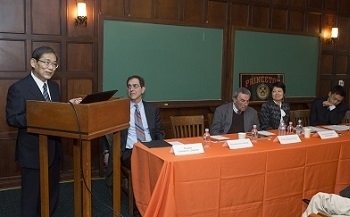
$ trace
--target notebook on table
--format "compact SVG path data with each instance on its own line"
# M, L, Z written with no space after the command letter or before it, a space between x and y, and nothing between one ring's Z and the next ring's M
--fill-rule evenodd
M107 91L93 93L89 94L85 97L84 97L80 103L80 104L84 104L98 102L106 101L110 99L118 90L116 88L115 90L111 90Z
M165 147L169 147L172 145L170 144L164 140L151 140L153 141L146 142L142 142L142 144L143 144L149 148L156 148Z

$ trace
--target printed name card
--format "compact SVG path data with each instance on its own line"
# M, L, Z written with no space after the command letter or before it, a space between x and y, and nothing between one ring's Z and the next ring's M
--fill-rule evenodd
M238 139L234 140L230 140L226 141L227 144L230 149L237 149L244 148L253 147L253 145L250 139Z
M301 142L300 137L298 135L294 134L292 135L277 136L277 137L281 145L282 144L286 144L297 143Z
M173 145L172 147L175 155L179 156L182 155L188 155L204 153L204 151L202 143L193 143L195 144L178 145Z
M321 139L325 139L334 138L340 137L339 136L335 130L324 130L326 131L321 131L317 132L319 135Z

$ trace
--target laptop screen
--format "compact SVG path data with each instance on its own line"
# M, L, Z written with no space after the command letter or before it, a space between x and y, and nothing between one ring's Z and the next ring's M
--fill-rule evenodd
M80 104L84 104L97 102L106 101L110 99L118 90L111 90L107 91L99 92L89 94L85 97L84 97L80 103Z

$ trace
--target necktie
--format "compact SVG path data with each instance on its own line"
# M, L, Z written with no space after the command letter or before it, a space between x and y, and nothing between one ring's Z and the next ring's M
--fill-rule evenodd
M135 124L137 139L139 141L145 141L145 135L143 126L141 117L140 112L138 108L138 105L135 104L135 111L134 115L135 119Z
M46 101L51 101L49 95L47 91L47 85L48 84L44 83L43 88L43 95Z

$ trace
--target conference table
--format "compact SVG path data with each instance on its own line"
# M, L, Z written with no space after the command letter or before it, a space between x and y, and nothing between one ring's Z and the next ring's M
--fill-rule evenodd
M229 149L225 141L212 141L209 147L204 149L204 153L180 156L175 156L170 147L149 148L141 143L135 144L132 156L132 178L134 194L137 207L143 217L156 216L164 217L181 216L192 216L211 217L215 216L240 217L251 217L256 216L271 217L290 216L295 217L300 216L307 206L301 202L303 198L310 198L317 192L337 193L350 184L350 132L340 132L338 138L321 139L317 133L308 138L300 136L301 142L281 145L275 136L260 138L253 143L253 147L238 149ZM170 139L166 141L176 141L186 144L191 144L201 142L201 137ZM237 134L229 134L223 136L233 139L237 139Z

